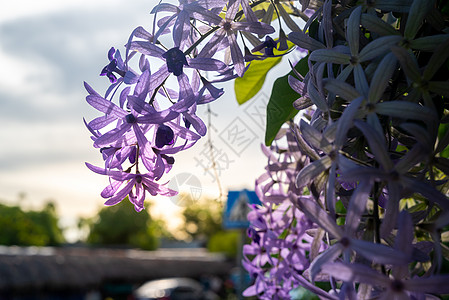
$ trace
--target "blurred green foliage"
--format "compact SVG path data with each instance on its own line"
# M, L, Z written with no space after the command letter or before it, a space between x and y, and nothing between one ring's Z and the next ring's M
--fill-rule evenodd
M222 229L221 225L222 223L222 204L212 199L206 199L197 201L191 200L187 202L192 204L185 207L182 213L183 220L183 224L180 230L184 232L188 240L199 240L205 242L214 234ZM184 199L191 196L181 195Z
M55 246L59 245L65 241L62 233L62 229L58 226L58 218L56 212L55 206L52 202L48 202L41 211L25 211L18 206L9 206L4 204L0 204L0 245L31 246Z
M211 236L207 244L207 249L211 252L219 252L224 254L228 257L234 258L237 256L239 244L238 240L240 239L240 230L228 230L226 231L221 231L217 232Z
M159 238L164 232L164 223L160 220L153 220L148 212L150 206L148 203L142 212L136 212L132 204L126 198L117 205L106 207L102 207L96 217L80 220L80 227L86 226L90 229L86 240L87 244L107 246L129 246L147 250L153 250L157 248Z
M240 236L239 230L226 231L222 229L223 203L210 199L202 199L198 201L191 200L189 206L185 207L182 213L183 219L183 223L180 230L186 235L188 240L192 240L201 241L207 248L210 252L220 252L229 257L234 257L237 255L238 243ZM183 199L188 196L182 194Z

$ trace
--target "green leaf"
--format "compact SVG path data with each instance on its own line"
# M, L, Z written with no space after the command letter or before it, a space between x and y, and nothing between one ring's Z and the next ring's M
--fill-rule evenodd
M449 142L449 124L445 123L447 124L441 123L438 129L438 145L436 149L435 148L435 153L440 153L440 156L443 157L448 158L449 156L449 146L448 148Z
M265 143L268 147L272 143L279 130L284 123L294 117L299 111L293 107L293 102L301 96L291 88L288 82L288 76L294 76L294 71L292 70L286 75L279 78L274 82L267 108L267 125L265 135ZM296 64L295 68L303 77L308 73L308 56L306 56Z
M243 77L237 77L234 83L234 88L236 96L237 101L240 105L253 98L262 87L268 72L282 60L282 54L286 53L295 46L291 41L287 41L288 46L288 50L280 51L274 48L273 51L275 57L269 57L262 60L255 60L251 62L249 68L245 73Z
M245 73L243 77L236 78L234 86L237 102L241 105L255 96L262 87L268 72L281 61L282 57L274 57L272 58L267 58L260 61L256 60L251 62L249 68Z

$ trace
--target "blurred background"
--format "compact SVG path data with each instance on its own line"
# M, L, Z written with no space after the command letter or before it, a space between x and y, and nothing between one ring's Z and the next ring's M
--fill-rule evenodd
M220 295L232 295L232 283L226 283L231 277L242 236L241 230L223 230L221 220L228 190L254 189L254 181L263 171L266 159L259 148L264 138L265 108L274 79L285 74L289 62L284 61L271 71L261 92L251 101L239 107L236 101L232 83L223 84L226 93L209 107L201 107L198 114L206 121L210 118L209 135L190 149L176 156L175 166L165 178L181 195L172 199L147 196L147 209L137 214L127 200L114 207L104 207L100 192L108 183L106 178L88 171L84 163L102 164L101 155L92 145L89 132L84 126L83 117L90 120L99 114L85 102L84 80L101 94L105 92L109 80L98 75L107 62L107 52L112 46L121 51L134 27L142 26L150 30L152 22L150 11L157 2L146 0L99 0L93 1L19 0L1 2L0 19L0 179L0 246L0 281L0 290L9 292L11 297L28 296L27 291L48 289L47 281L63 289L83 286L83 293L72 296L81 298L124 297L134 285L149 278L144 266L161 271L172 270L173 266L150 265L167 259L179 267L183 259L191 262L184 270L177 268L178 274L152 274L153 279L165 276L185 275L215 286ZM54 268L67 269L67 280L62 280L56 271L48 269ZM116 265L115 269L100 267L92 261L102 262L104 266ZM211 160L209 139L212 143L215 161ZM98 278L106 278L99 293ZM146 254L142 250L156 250L151 257ZM135 270L144 268L135 274L128 270L131 264ZM165 249L179 249L173 253ZM202 249L199 253L188 249ZM119 285L130 281L134 284Z
M92 216L104 203L99 194L108 183L107 179L88 170L84 162L102 165L101 154L91 146L90 134L83 124L83 117L89 121L100 114L87 104L83 81L87 82L100 93L104 93L108 85L108 79L99 76L101 69L108 63L107 54L110 47L122 49L133 29L140 25L150 30L152 22L150 11L156 2L136 0L131 3L123 0L71 1L24 1L4 2L0 14L0 117L2 121L0 132L0 198L5 204L18 205L27 209L41 209L49 201L53 202L61 223L65 229L64 234L71 243L78 239L77 232L72 227L76 225L78 218ZM263 140L265 111L263 107L268 99L267 92L261 92L251 105L237 106L232 83L222 85L226 91L225 95L211 105L212 114L209 132L212 136L217 163L217 168L223 195L227 189L253 188L255 178L262 173L265 159L260 150L260 144ZM216 199L220 192L214 173L210 168L210 159L207 138L203 138L196 146L178 155L173 170L162 179L168 181L183 173L194 174L201 186L201 193ZM149 198L152 203L151 213L159 216L175 227L179 208L169 199ZM243 143L235 147L230 142L226 130L238 126L246 128L250 134ZM207 107L201 107L199 114L207 123Z

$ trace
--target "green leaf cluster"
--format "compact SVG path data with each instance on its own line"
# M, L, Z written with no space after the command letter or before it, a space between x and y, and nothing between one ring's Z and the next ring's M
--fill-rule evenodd
M184 208L183 213L182 211L183 224L180 230L185 234L188 240L197 240L207 242L216 233L222 230L222 207L220 203L211 199L195 201L192 199L187 201L190 205ZM179 196L185 199L191 196L183 194Z
M58 219L54 204L49 201L41 211L25 211L18 206L11 206L0 204L0 245L34 246L56 246L61 244L65 241L63 235L62 230L58 224Z
M229 231L219 231L212 235L209 240L207 244L207 249L211 252L215 252L224 253L228 257L236 257L239 244L238 240L240 239L240 232L237 230L233 230Z
M138 212L135 211L133 205L126 198L118 204L113 206L101 208L96 217L90 220L88 225L89 229L89 234L87 238L87 243L98 246L119 246L134 247L146 250L155 250L158 246L158 238L159 238L157 222L153 221L151 217L148 213L148 204L145 210Z

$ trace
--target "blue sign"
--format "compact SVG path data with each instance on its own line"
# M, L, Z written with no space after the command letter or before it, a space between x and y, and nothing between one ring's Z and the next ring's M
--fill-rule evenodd
M262 204L254 191L242 190L240 191L229 191L226 206L224 211L223 220L223 227L227 229L247 228L249 226L249 222L247 219L247 215L250 210L247 204Z

